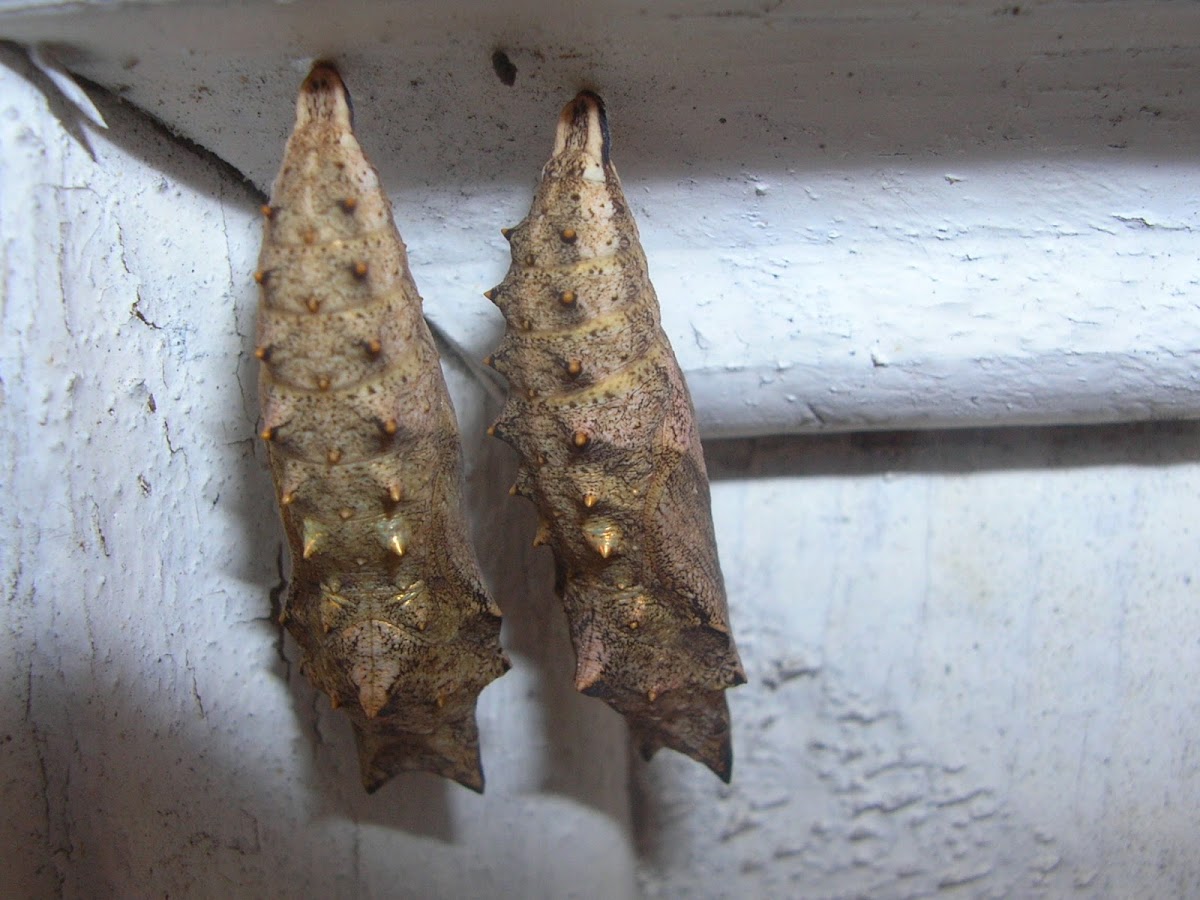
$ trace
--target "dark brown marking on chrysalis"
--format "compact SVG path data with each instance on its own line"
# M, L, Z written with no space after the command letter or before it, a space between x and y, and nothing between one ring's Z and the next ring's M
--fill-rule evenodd
M372 792L401 770L430 770L478 791L484 787L474 706L479 692L508 667L499 645L500 613L486 591L468 540L461 502L461 462L455 417L389 204L352 131L348 95L334 67L318 63L300 89L296 120L269 206L258 281L279 272L262 292L259 319L260 397L269 457L293 564L282 619L303 650L302 671L350 717L357 740L363 785Z
M689 393L665 334L635 225L610 158L610 137L603 103L594 93L582 92L562 111L552 157L544 168L529 216L515 228L507 231L513 263L503 282L492 291L508 326L492 365L509 381L509 396L502 414L489 432L515 447L523 459L512 492L534 500L542 523L535 542L550 544L558 565L559 585L577 656L576 688L603 699L626 716L647 758L663 745L693 757L728 782L732 766L730 723L725 690L746 680L729 628L726 596L715 545L706 471Z

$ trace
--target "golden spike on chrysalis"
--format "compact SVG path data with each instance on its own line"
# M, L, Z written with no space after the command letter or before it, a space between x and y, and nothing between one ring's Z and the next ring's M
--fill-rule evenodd
M578 359L572 359L568 361L566 368L569 376L576 377L582 372L582 362Z
M655 689L650 689L647 693L647 699L649 703L654 703L659 695Z
M326 593L322 598L322 602L319 609L322 632L327 634L333 630L344 608L343 598L333 593ZM336 587L332 590L341 589Z
M336 465L341 461L343 454L341 450L337 448L335 448L328 451L327 456L327 462L331 465Z
M271 206L267 204L263 204L260 208L260 211L263 217L267 219L271 219L275 213L275 209Z
M286 606L280 611L276 621L280 625L285 625L291 616Z
M510 487L508 492L510 496L517 496L519 493L518 485L515 483Z
M317 386L320 391L324 392L329 390L331 385L331 381L329 377L325 375L317 377Z
M551 535L549 522L543 518L539 522L538 528L532 542L532 547L538 547L546 544L550 541Z
M494 366L494 358L491 354L483 358L481 362L485 366L490 368Z
M536 258L534 254L530 253L525 256L524 261L525 266L531 268L536 266Z
M584 523L582 530L586 540L605 561L618 552L623 532L617 524L605 518L593 518Z
M398 431L399 426L397 420L393 418L390 418L382 423L382 429L384 433L389 436L394 436Z
M365 348L367 353L371 356L378 356L382 350L382 342L377 338L366 341Z
M256 270L253 275L254 280L257 284L262 285L266 282L269 276L269 272L262 270Z
M340 518L344 521L346 521L353 517L353 510L348 507L344 507L339 510L338 514Z
M486 434L490 437L495 437L497 433L496 425L492 423L486 430Z
M407 551L411 538L407 521L400 514L391 518L382 520L376 524L376 533L381 545L387 550L402 558Z
M388 498L394 503L399 503L403 498L404 494L402 486L399 484L391 484L388 489Z
M565 228L560 233L561 240L565 243L574 243L577 239L578 236L576 230L572 228Z
M560 295L560 301L562 305L567 306L573 305L576 301L577 297L575 292L571 290L565 290Z
M260 361L265 362L269 360L271 352L270 348L266 346L260 346L255 348L254 353L255 357Z
M280 495L280 499L279 501L281 506L288 506L292 504L296 497L296 491L286 491Z
M315 314L320 311L321 301L314 297L309 297L305 302L306 307L310 313Z
M483 296L490 301L494 302L497 291L494 287L483 292Z
M338 201L338 205L344 213L350 214L354 212L358 204L357 198L352 197L348 197Z
M317 237L317 233L315 229L311 227L303 229L300 236L303 243L307 245L311 245L315 244Z
M303 522L302 555L304 559L310 559L318 552L322 543L327 536L327 532L322 523L315 519L305 518Z
M352 273L356 279L360 280L365 279L368 273L369 267L367 261L356 261L352 267Z
M340 697L335 693L330 693L330 702L332 710L336 710L340 708L342 704Z
M511 237L513 232L513 228L501 228L501 233L503 237L507 240L511 241Z
M572 442L575 447L581 449L585 448L590 442L591 439L587 432L580 430L574 432L572 438Z
M583 503L585 507L590 509L596 506L599 498L595 493L588 491L583 495Z

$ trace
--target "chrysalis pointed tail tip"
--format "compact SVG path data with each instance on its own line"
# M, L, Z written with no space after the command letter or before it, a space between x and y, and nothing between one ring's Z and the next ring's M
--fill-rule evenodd
M733 761L732 742L727 734L721 741L703 746L695 746L653 738L645 739L640 747L643 759L649 761L658 750L664 747L680 753L705 766L726 784L731 783Z
M563 108L557 128L554 155L558 156L569 149L584 151L603 166L609 164L610 146L610 136L604 100L597 94L589 90L583 90Z
M297 102L297 125L320 121L330 121L349 127L352 119L351 100L347 89L336 67L329 61L317 61L302 85Z
M478 794L484 794L484 779L481 770L474 773L463 773L459 775L454 775L447 772L440 772L434 773L448 778ZM362 776L363 786L367 794L373 794L400 772L385 772L363 771Z
M707 767L723 781L729 784L732 774L733 757L730 713L723 689L694 692L667 692L638 711L625 710L644 759L649 760L659 749L664 747L685 755Z
M453 757L447 755L438 747L431 746L437 736L427 736L426 740L414 740L414 736L376 734L356 725L355 734L358 745L361 780L367 794L374 793L394 777L406 771L423 771L449 779L480 794L484 793L484 778L476 735L475 742L467 741L467 745L457 748Z

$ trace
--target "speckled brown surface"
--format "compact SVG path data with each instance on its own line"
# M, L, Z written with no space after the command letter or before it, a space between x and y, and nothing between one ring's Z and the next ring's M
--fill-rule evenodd
M626 716L646 757L665 745L695 758L727 781L732 771L730 723L724 690L746 680L730 631L725 592L714 539L706 471L692 404L683 377L659 320L659 311L636 228L610 157L607 119L600 97L584 91L562 111L552 160L546 165L529 216L509 232L513 264L502 283L487 293L506 317L507 334L490 361L510 382L510 395L492 433L514 446L523 457L514 491L534 501L543 520L535 541L549 544L557 560L559 585L577 654L576 688L606 701Z
M347 91L332 66L317 64L301 89L296 124L265 214L265 238L256 279L262 287L258 341L263 428L294 566L282 619L305 652L305 668L313 682L350 715L357 738L364 786L372 792L395 773L415 769L435 772L476 790L484 788L475 715L476 696L508 665L499 647L500 612L484 589L461 509L461 460L455 416L389 204L352 131Z

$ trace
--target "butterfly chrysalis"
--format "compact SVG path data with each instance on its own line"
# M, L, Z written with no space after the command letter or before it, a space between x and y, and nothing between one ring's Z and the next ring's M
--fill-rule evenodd
M664 331L638 233L609 154L609 134L603 102L586 91L565 107L558 125L553 156L544 168L529 215L505 235L511 243L512 265L502 283L486 293L506 317L506 334L490 362L509 382L508 400L491 433L513 446L522 458L513 492L533 500L542 520L534 544L549 544L556 558L558 588L566 610L577 658L576 687L605 700L626 717L647 759L662 745L692 756L728 782L732 766L729 715L724 690L746 681L729 626L725 591L716 550L707 476L690 396Z
M461 501L461 459L455 415L387 197L352 131L348 94L335 68L318 62L300 89L295 125L264 216L264 241L256 279L262 287L256 356L261 360L260 395L265 439L293 564L282 620L303 650L305 670L315 685L347 712L355 728L363 785L372 792L399 771L426 769L481 792L483 783L475 709L478 693L509 666L499 646L500 612L487 593L468 539Z

